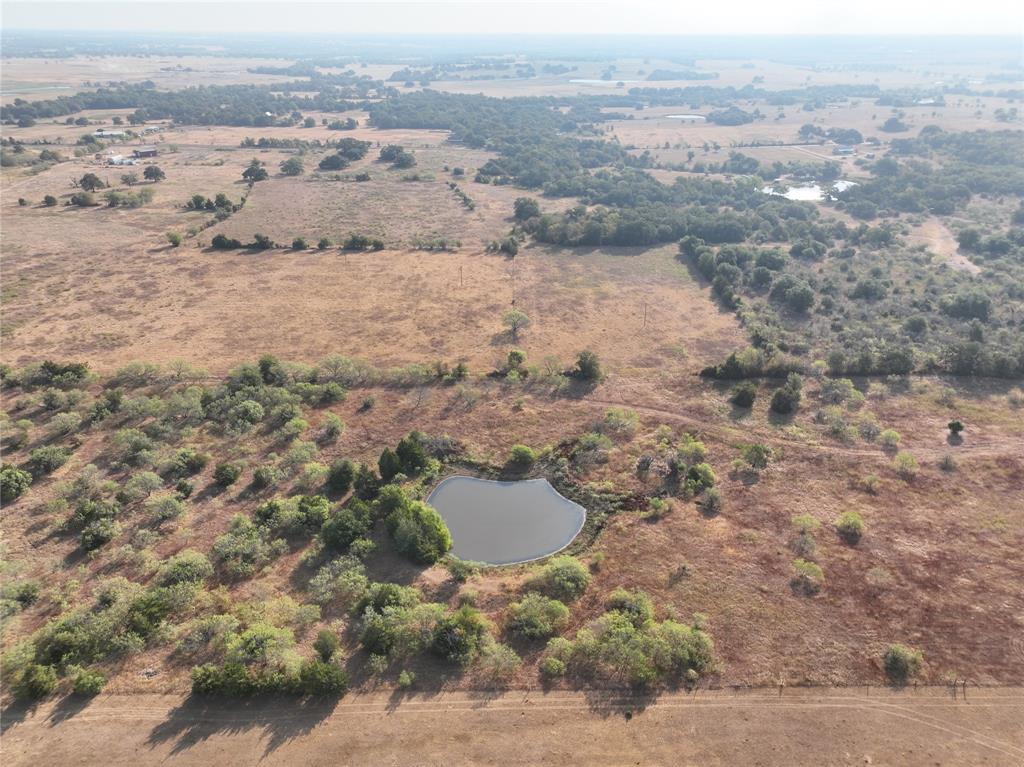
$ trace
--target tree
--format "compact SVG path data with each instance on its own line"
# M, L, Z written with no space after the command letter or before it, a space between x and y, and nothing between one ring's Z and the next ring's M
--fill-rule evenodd
M863 535L865 529L865 525L861 516L856 511L845 511L836 521L835 526L838 534L843 540L852 545L856 545L860 540Z
M243 468L242 464L238 462L223 462L216 466L213 473L213 478L217 485L221 487L227 487L235 483L241 475Z
M304 166L300 158L296 156L293 156L281 163L279 167L282 173L287 176L297 176L304 173Z
M757 386L752 382L743 382L732 388L730 401L738 407L749 408L754 404L757 392Z
M268 179L270 175L261 161L254 158L246 169L242 172L242 178L251 184Z
M530 323L530 319L524 312L514 309L504 312L502 319L503 323L508 329L514 339L518 338L519 331L528 327Z
M953 438L958 438L961 433L965 428L963 423L959 420L952 420L947 425L950 433Z
M16 696L23 699L36 700L46 697L56 689L57 683L57 672L52 666L31 663L24 668L13 685L13 690Z
M508 627L510 631L527 639L543 639L552 636L565 626L569 617L569 609L560 601L535 593L528 593L520 602L512 604L509 609Z
M397 475L402 472L402 463L396 453L389 448L385 448L380 455L378 462L378 467L381 477L385 482L389 482Z
M134 173L129 173L121 175L121 182L125 185L131 187L138 183L139 181L138 175Z
M165 179L167 174L157 165L149 165L144 169L143 176L145 180L156 183Z
M564 600L575 600L583 594L590 582L590 574L585 566L577 558L567 555L553 557L527 584L529 588L545 592L557 599Z
M347 492L351 487L355 477L356 471L356 467L354 463L347 459L342 459L334 462L331 466L328 474L327 483L328 488L334 493L343 494Z
M7 503L14 501L24 493L32 483L32 475L28 472L6 464L0 470L0 501Z
M300 237L293 238L292 247L293 250L305 250L309 248L308 242L304 238Z
M318 165L320 170L334 171L341 170L349 166L349 161L340 154L334 154L322 159Z
M183 242L183 238L180 233L171 231L166 233L166 238L170 245L176 248L180 246Z
M584 381L593 382L599 381L602 376L602 372L598 357L593 351L585 350L579 353L575 367L573 371L574 376Z
M93 192L105 188L104 182L95 174L90 172L83 175L78 182L78 185L87 192Z
M517 220L524 221L541 215L540 205L536 199L525 197L520 197L515 200L514 205L514 216Z
M891 682L901 685L905 683L919 672L923 657L921 652L898 643L890 645L883 657L883 664L885 671Z
M48 207L52 207L57 205L58 201L56 197L48 194L44 196L43 201L44 206Z

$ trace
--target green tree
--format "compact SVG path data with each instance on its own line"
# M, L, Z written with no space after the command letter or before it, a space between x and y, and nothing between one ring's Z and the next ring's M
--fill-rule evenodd
M94 192L107 186L96 174L90 172L83 175L78 182L80 188L87 192Z
M502 322L508 329L514 339L518 338L519 332L529 326L531 320L524 312L515 309L504 312Z
M143 176L145 180L155 183L163 180L167 177L165 173L158 165L149 165L144 169Z
M288 176L295 176L302 175L305 169L300 157L294 156L282 162L279 166L282 174Z
M242 179L251 184L268 179L270 175L260 160L254 158L243 172Z

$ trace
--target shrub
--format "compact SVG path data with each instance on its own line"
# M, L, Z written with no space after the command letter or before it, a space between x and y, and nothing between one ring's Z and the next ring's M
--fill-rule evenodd
M960 433L965 429L964 424L959 420L953 420L948 423L948 429L952 437L959 437Z
M101 673L97 671L81 670L76 675L73 682L73 691L76 695L85 696L95 696L101 692L107 681L106 677Z
M802 393L799 386L792 386L788 384L779 388L774 391L770 403L770 408L773 412L784 415L794 412L800 404ZM795 377L799 380L799 375Z
M895 457L893 461L893 465L898 475L905 480L910 480L914 478L918 471L918 463L914 457L909 452L900 452Z
M13 691L16 697L32 700L39 700L49 695L57 688L57 672L52 666L30 663L22 671L13 686Z
M483 639L487 633L488 625L486 618L477 610L468 606L462 606L450 615L439 620L432 633L431 647L435 653L450 661L468 664L476 655Z
M32 474L10 465L4 465L0 470L0 501L7 503L12 502L21 496L32 485Z
M599 381L602 377L602 371L598 357L594 352L586 350L579 353L575 367L573 371L573 375L581 380L589 382L594 382Z
M438 561L451 547L452 542L450 533L442 518L435 509L420 501L411 501L407 499L404 503L389 514L385 521L398 550L420 564L431 565Z
M29 455L28 465L32 474L37 477L51 473L65 464L69 457L69 453L66 449L55 446L45 446L32 450Z
M463 560L453 556L447 557L446 566L451 576L456 582L463 583L473 576L477 575L481 568L481 563L467 560Z
M730 401L738 407L747 408L751 408L754 404L757 392L757 385L751 382L744 382L736 385L731 391Z
M308 587L311 598L315 603L323 605L336 601L345 606L351 605L364 597L368 584L363 565L356 557L348 555L334 559L320 567L316 573L310 580Z
M519 332L530 325L530 319L524 312L514 309L505 312L502 317L502 322L508 329L513 338L518 338Z
M760 470L767 467L772 456L773 451L770 447L761 443L754 443L741 446L740 453L743 460L752 468Z
M341 647L341 642L336 632L324 629L319 632L315 641L314 640L313 648L324 662L329 662Z
M52 207L57 205L58 201L56 197L48 194L44 196L43 200L43 204L47 207Z
M793 560L794 575L790 583L794 590L807 596L811 596L818 593L824 584L824 575L820 566L815 563L799 558Z
M724 505L723 496L720 490L716 488L709 488L705 493L701 503L702 512L709 516L713 516L720 513Z
M185 513L185 507L181 500L174 495L161 495L150 498L146 504L146 510L153 515L159 521L165 521L175 519L181 516Z
M880 433L878 438L882 445L888 448L897 448L901 441L901 435L893 429L887 429Z
M533 449L525 445L517 444L511 448L510 455L510 463L516 466L527 468L533 465L537 458L536 453Z
M291 246L293 250L305 250L309 248L309 244L303 237L297 237L293 239Z
M80 544L83 550L88 552L97 549L112 540L120 531L119 525L111 518L100 518L88 523L83 529L80 536Z
M345 551L356 540L364 536L370 528L371 520L369 506L355 499L344 507L335 512L323 525L320 534L324 544L337 551Z
M957 462L953 456L947 454L942 457L939 462L939 467L942 471L949 472L956 471L958 466Z
M415 673L407 670L402 670L398 676L397 683L399 688L405 690L410 689L413 685L415 681Z
M191 549L187 549L173 556L164 562L158 572L157 581L162 586L170 586L185 583L200 583L214 574L213 567L208 558L202 553Z
M225 488L235 483L241 475L243 470L243 465L239 462L224 462L217 465L214 470L213 475L214 482L220 487Z
M890 645L883 657L883 666L890 681L895 684L904 684L919 673L923 658L922 653L899 643Z
M303 661L299 671L299 680L302 692L307 695L321 696L342 694L348 689L349 681L347 673L338 665L318 659Z
M536 593L529 593L519 602L512 604L509 609L508 629L512 632L528 639L548 638L562 629L568 621L569 609L561 602Z
M494 683L500 683L509 679L522 666L522 660L514 650L506 645L488 639L482 642L476 664L477 673Z
M569 601L575 600L583 594L590 582L590 574L584 564L574 557L567 555L554 557L545 564L539 573L528 582L528 587L544 592L558 599Z
M854 545L858 543L862 536L865 530L865 525L862 518L857 512L851 511L847 511L840 515L835 524L838 534L849 544Z
M327 485L330 491L339 494L345 494L351 487L356 474L356 467L354 463L347 459L342 459L332 463L327 478Z
M199 473L206 467L210 459L209 455L198 452L194 447L186 447L178 450L175 454L168 472L172 477L184 477L193 475Z
M548 656L543 659L540 664L539 669L542 675L548 678L554 678L566 675L567 668L564 661L554 656Z
M212 551L215 562L231 577L247 577L260 569L284 549L284 542L268 542L251 519L243 515L237 515L233 519L227 532L215 540Z

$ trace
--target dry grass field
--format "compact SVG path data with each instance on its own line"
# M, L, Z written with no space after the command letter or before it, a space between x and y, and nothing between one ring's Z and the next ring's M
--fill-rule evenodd
M567 637L601 615L607 595L620 586L650 593L661 618L702 616L714 640L717 663L694 696L678 690L643 698L540 682L543 643L519 641L502 628L533 566L489 568L459 584L442 565L422 568L397 555L379 524L370 577L418 586L430 602L476 604L524 661L503 683L514 692L481 692L488 680L424 654L407 662L419 681L411 694L397 692L397 668L371 677L352 631L342 632L356 693L335 706L276 702L205 705L186 700L191 665L169 640L114 660L102 698L5 709L4 752L9 764L89 761L80 744L107 740L109 762L380 764L507 763L510 750L529 763L646 764L1017 764L1024 758L1020 689L995 689L1024 683L1024 421L1019 382L928 376L854 379L859 396L842 413L854 425L871 414L921 464L915 476L899 476L891 449L852 433L839 437L824 423L820 376L808 376L801 410L783 418L767 408L776 381L761 381L752 411L730 406L728 387L699 378L697 372L750 342L735 313L714 302L709 284L677 259L675 243L649 248L561 248L528 241L513 259L486 248L511 230L517 187L473 183L475 170L496 155L446 142L445 131L373 130L361 110L356 131L328 131L319 112L313 128L162 127L153 137L166 180L133 188L153 190L153 201L136 209L66 207L75 180L92 171L123 192L120 175L147 167L110 167L104 157L134 146L113 144L100 156L70 157L76 138L95 129L49 121L4 132L26 142L48 142L70 158L37 172L18 166L0 170L2 362L17 367L46 359L83 361L104 376L133 361L191 364L203 384L264 353L310 366L338 353L381 367L466 362L471 375L459 384L354 388L342 402L303 408L310 433L336 414L347 428L315 458L326 465L341 457L371 463L412 429L456 439L469 459L500 468L514 443L563 450L614 407L636 412L636 431L616 438L605 461L578 471L580 487L615 489L631 501L572 549L590 568L592 585L572 608ZM5 648L60 614L60 599L86 603L113 573L146 579L153 570L124 553L145 533L145 519L128 519L115 544L87 557L44 505L90 462L109 470L105 431L85 427L70 461L5 509L2 537L3 576L45 582L47 598L4 622ZM667 119L682 107L651 107L610 125L609 137L668 162L725 160L734 142L793 141L801 124L857 129L872 136L891 112L863 102L811 113L760 107L768 119L733 128ZM253 490L251 468L276 457L282 446L261 429L239 438L198 427L188 437L202 450L247 464L245 480L216 491L212 463L198 473L186 516L163 526L144 548L154 562L186 549L207 551L237 513L247 514L272 495L302 490L290 477L276 492ZM204 83L269 82L245 69L269 60L151 58L5 61L3 99L77 91L82 80L155 80L161 89ZM678 497L659 520L643 513L657 483L637 471L638 460L688 432L704 442L725 503L717 515ZM698 68L722 73L711 85L741 85L760 74L767 89L868 80L892 88L973 71L816 72L782 64L700 61ZM978 268L957 251L956 227L1006 219L1015 201L985 199L946 219L922 216L908 224L906 242L972 275ZM210 605L261 605L306 598L301 550L289 550L256 575L210 591ZM277 167L296 150L242 148L243 138L350 139L372 141L369 154L334 177L313 172L326 150L304 151L305 174L286 178ZM515 347L532 363L565 370L583 348L597 351L607 377L596 387L554 387L491 376ZM596 62L583 62L575 73L532 80L445 81L435 89L504 96L602 92L616 87L568 83L601 76ZM906 110L910 137L931 122L948 129L1003 128L991 115L1000 100L954 100L941 110ZM20 463L49 440L41 394L4 389L0 405L9 418L32 420L30 443L5 452L5 462ZM792 588L798 514L818 522L814 543L826 586L812 598ZM922 692L883 690L882 654L895 641L923 651ZM194 193L240 200L248 188L240 174L254 156L266 164L271 177L252 186L244 207L222 221L182 207ZM742 148L761 162L833 159L827 146ZM351 629L354 617L330 605L296 637L306 657L320 628ZM372 253L312 247L323 236L339 244L350 232L381 237L386 248ZM281 245L264 251L211 249L217 233L248 242L258 232ZM770 466L756 473L735 465L743 446L757 442L772 449ZM837 535L836 519L847 510L862 515L867 532L856 546ZM415 152L417 167L398 171L374 159L387 143ZM617 62L622 79L676 64L637 60ZM516 338L503 327L502 314L514 306L532 321ZM432 235L460 241L449 251L416 250L415 241ZM949 682L970 679L969 700L950 700ZM962 442L948 440L947 423L957 417L969 425ZM566 210L576 199L542 199L545 212ZM106 126L125 109L88 115ZM448 182L470 195L472 210L459 201ZM168 245L166 232L186 234L181 247ZM384 77L395 67L378 65L364 71ZM658 169L652 174L668 183L679 173ZM864 173L846 157L844 175ZM311 248L288 248L298 236Z

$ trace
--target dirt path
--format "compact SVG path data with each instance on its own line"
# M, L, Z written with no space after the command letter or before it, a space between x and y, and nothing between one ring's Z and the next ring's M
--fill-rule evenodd
M942 221L936 218L929 218L906 238L909 244L923 244L931 251L947 261L952 268L974 275L981 273L981 267L971 261L965 256L959 252L959 243Z
M1024 765L1024 690L1018 688L968 689L967 700L944 687L902 692L859 688L732 692L714 691L666 694L652 701L623 694L570 692L442 693L401 697L385 692L348 696L336 704L306 704L296 701L200 703L174 696L104 696L87 703L48 703L30 711L4 710L3 752L5 765L73 764L136 765L161 764L172 758L175 765L302 764L360 765L599 764L687 765L959 764Z

